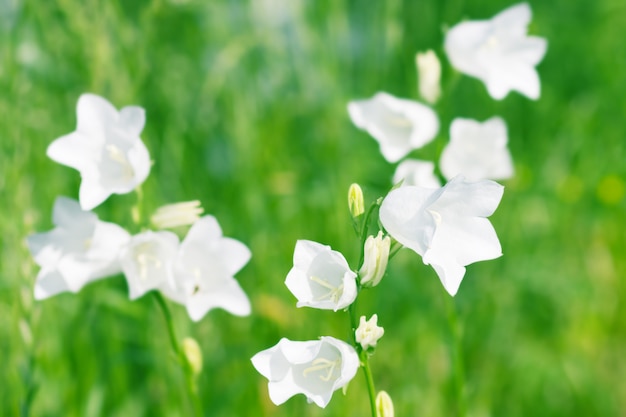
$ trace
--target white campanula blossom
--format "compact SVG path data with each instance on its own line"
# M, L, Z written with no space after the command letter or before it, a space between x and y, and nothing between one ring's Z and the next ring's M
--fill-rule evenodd
M424 263L432 265L445 288L451 295L455 295L465 273L465 266L478 261L493 259L502 255L501 248L496 232L487 218L496 210L503 193L503 187L493 181L485 180L473 183L467 181L460 175L451 180L443 187L436 190L413 186L401 187L390 192L385 198L380 209L380 219L387 232L399 242L422 256Z
M331 309L335 311L348 307L355 299L357 295L356 273L351 270L343 255L336 251L331 250L330 246L323 245L316 242L305 240L298 240L296 245L293 258L294 267L288 273L285 283L288 288L298 300L297 307L306 306L321 309Z
M464 175L468 181L476 181L484 179L501 180L511 178L514 172L512 158L507 145L508 139L506 122L499 117L493 117L483 123L469 119L457 118L452 122L450 130L450 141L443 151L440 160L440 170L446 178L450 179L460 174Z
M36 262L41 268L35 285L34 294L36 299L44 299L66 291L77 292L86 284L92 281L119 273L121 268L118 259L120 249L130 238L129 233L116 224L100 221L96 214L82 210L77 201L64 197L57 197L53 210L53 221L55 228L48 232L31 235L27 240L28 246Z
M439 128L439 121L435 112L427 106L415 101L397 98L384 92L379 92L371 99L352 101L348 104L348 111L352 121L357 127L366 131L379 143L381 152L387 161L396 162L408 154L411 150L420 148L432 141L437 135Z
M150 290L159 289L173 282L172 266L179 250L179 239L174 233L166 231L147 231L132 237L120 253L120 262L128 284L131 300L140 297Z
M77 102L77 127L75 131L55 140L47 149L48 156L55 161L76 169L80 172L82 180L79 192L79 200L82 208L89 211L104 202L111 194L123 194L132 191L147 178L150 168L150 160L148 152L139 136L145 124L145 113L143 108L135 106L124 107L119 111L105 99L93 94L82 94Z
M378 285L385 273L388 262L391 240L389 236L384 236L380 230L376 237L372 236L368 236L364 245L364 262L359 272L361 285L367 287L373 287Z
M258 353L251 359L254 366L260 374L269 380L268 387L270 398L274 404L279 405L296 394L304 394L308 400L323 408L328 404L334 391L343 387L354 377L360 365L358 355L352 346L335 338L326 336L317 341L291 341L285 338L281 339L278 344L273 347Z
M222 231L215 217L207 215L195 222L181 244L173 266L173 280L171 284L162 288L164 294L175 301L185 305L190 318L195 321L199 320L210 310L214 308L221 308L235 315L244 316L250 313L251 308L249 299L234 277L235 274L245 266L251 257L251 253L247 246L235 239L223 236Z
M361 316L360 319L359 325L355 332L355 336L356 342L360 344L363 350L376 347L378 341L384 334L384 329L376 324L378 319L377 314L373 314L369 321L365 316Z
M512 89L532 99L537 99L540 95L540 82L535 66L542 60L548 46L544 38L527 35L527 27L531 19L531 9L527 3L519 3L501 12L489 20L469 21L460 23L450 29L445 38L445 50L452 65L461 72L479 79L484 82L490 95L495 99L502 100Z
M435 164L433 162L411 159L405 159L397 167L393 177L393 184L399 184L402 180L402 186L411 185L415 185L428 188L437 188L441 187L440 181L434 173Z
M441 94L440 80L441 78L441 65L437 56L433 50L428 50L428 51L416 54L416 64L418 71L419 82L418 86L420 95L424 100L431 104L436 103Z

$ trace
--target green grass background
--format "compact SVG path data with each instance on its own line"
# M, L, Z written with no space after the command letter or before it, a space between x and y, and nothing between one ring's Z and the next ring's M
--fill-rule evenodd
M148 112L143 137L155 164L143 188L150 207L198 198L227 234L250 246L254 257L237 278L252 300L253 315L239 319L216 309L194 325L179 306L171 305L179 334L193 336L201 343L205 365L199 383L206 416L366 416L369 412L363 375L357 374L345 397L338 391L325 411L297 396L278 408L268 400L266 382L252 367L248 358L282 338L309 341L325 334L347 339L347 315L295 307L295 300L283 284L297 239L317 240L343 252L354 267L359 250L347 213L346 194L350 182L361 183L369 202L386 192L394 168L380 156L376 142L350 124L346 102L383 90L402 97L417 98L414 53L432 47L442 56L444 29L466 18L488 18L513 3L499 0L453 1L257 0L241 1L157 0L72 1L0 0L0 415L17 416L30 396L32 416L190 416L183 376L171 359L164 319L150 294L130 303L122 276L93 283L77 294L64 294L36 303L31 296L37 270L25 246L26 235L51 228L51 206L58 195L77 197L79 174L46 158L45 149L54 139L75 129L75 103L82 92L100 93L118 107L139 104ZM626 48L626 6L622 0L533 2L532 33L549 39L548 53L538 68L542 84L542 98L535 102L513 93L500 103L490 99L480 81L462 76L437 107L443 127L437 140L412 156L436 159L448 138L447 128L454 117L485 119L498 114L507 121L517 176L508 182L500 208L491 218L503 245L504 257L470 266L457 297L448 297L433 270L411 251L397 255L380 286L359 296L358 314L377 314L386 332L372 361L377 388L389 391L399 416L455 416L458 408L455 390L454 335L449 318L453 308L458 316L458 337L464 372L462 383L469 416L618 416L626 409L626 203L624 195L626 176ZM129 226L133 196L113 196L96 211L102 219ZM454 75L444 59L444 78Z

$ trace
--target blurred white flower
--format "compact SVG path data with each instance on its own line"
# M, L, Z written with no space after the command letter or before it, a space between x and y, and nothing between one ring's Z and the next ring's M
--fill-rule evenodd
M385 273L388 262L391 240L389 236L384 237L380 230L376 237L372 236L368 236L364 245L364 262L359 272L361 285L368 287L373 287L378 285Z
M119 273L121 269L118 259L120 249L130 238L130 234L116 224L100 221L94 213L81 210L77 201L64 197L58 197L54 203L53 216L54 229L48 232L31 235L27 239L28 246L37 264L42 267L37 277L34 293L36 299L44 299L65 291L78 292L86 283Z
M237 240L223 236L222 231L214 216L205 216L194 223L182 243L175 261L173 273L174 278L171 284L161 288L164 294L175 301L185 305L191 320L198 321L210 310L214 308L221 308L235 315L244 316L250 313L251 308L249 299L234 277L237 272L242 269L249 260L251 256L250 250L242 243Z
M82 94L77 103L77 130L55 140L47 149L48 156L55 161L79 170L82 178L79 194L80 206L85 210L94 209L112 194L122 194L130 192L147 178L150 168L150 158L147 150L139 136L145 124L145 113L143 108L135 106L125 107L118 112L106 99L93 94Z
M323 408L329 403L333 392L347 384L355 375L360 365L358 355L352 346L335 338L326 336L317 341L291 341L285 338L281 339L278 344L273 347L258 353L251 359L254 366L263 376L269 380L268 387L270 398L274 404L280 405L293 396L300 393L305 395L309 401Z
M428 188L440 188L441 184L434 172L435 163L428 161L424 161L412 159L406 159L400 163L397 167L393 177L393 184L397 184L402 181L402 186L411 185L415 185Z
M455 295L465 273L465 266L478 261L493 259L502 255L501 247L494 228L486 217L490 216L498 206L503 193L503 186L488 180L473 183L467 182L461 175L449 181L445 186L437 190L411 186L401 187L390 192L385 198L380 209L380 219L387 232L400 243L421 255L425 264L431 264L437 273L445 288L451 295Z
M531 18L531 9L527 3L519 3L501 12L489 20L462 22L450 29L445 38L445 50L452 65L460 71L483 81L492 97L498 100L503 99L511 90L515 90L532 99L537 99L540 95L540 82L535 67L542 59L547 49L547 42L543 37L527 36L527 27Z
M305 240L299 240L296 244L293 260L294 266L288 273L285 283L288 288L298 300L297 307L306 306L321 309L331 309L335 311L348 307L355 299L357 295L356 274L351 271L347 262L341 253L331 250L330 246L323 245L316 242Z
M432 141L438 133L439 127L439 121L435 112L430 108L418 102L398 98L383 92L379 92L372 99L352 101L348 104L348 111L352 121L358 128L365 130L379 143L381 152L387 161L396 162L414 149L420 148Z
M440 82L441 76L441 65L437 56L433 50L428 50L427 52L416 54L416 65L418 70L419 84L418 86L420 95L424 100L431 104L436 103L440 96L441 92Z
M166 231L147 231L134 236L122 250L120 254L120 262L128 284L131 300L140 297L150 290L159 289L171 283L173 279L172 272L172 266L179 250L179 239L174 233Z
M375 314L367 321L365 316L361 316L359 325L355 332L355 336L356 342L360 344L363 350L367 350L371 347L372 348L376 347L378 341L384 334L384 328L377 326L377 314Z
M464 175L468 181L476 181L484 179L500 180L509 178L513 176L513 165L511 155L507 147L507 127L503 119L499 117L493 117L483 123L469 119L456 118L452 123L450 130L450 141L443 151L440 160L441 171L448 180L459 174Z

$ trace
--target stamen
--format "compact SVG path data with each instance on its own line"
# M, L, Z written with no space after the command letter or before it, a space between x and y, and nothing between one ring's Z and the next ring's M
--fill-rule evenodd
M343 283L337 287L333 286L329 281L313 276L310 276L310 280L316 283L322 287L328 289L328 292L316 298L316 301L320 301L328 299L333 303L337 303L340 297L342 296L344 287Z
M135 258L139 265L139 271L140 279L144 281L148 280L148 272L151 265L155 268L160 268L162 264L161 260L155 256L149 253L142 253L144 252L136 254Z
M122 170L122 177L128 180L134 178L134 171L132 166L120 148L115 145L111 144L107 144L105 147L109 157L112 161L116 162L121 166Z
M306 376L310 373L320 371L326 371L326 373L318 376L322 381L327 382L331 380L334 371L338 366L341 362L341 360L337 359L333 361L325 358L316 358L311 364L311 366L303 370L303 376L307 377Z

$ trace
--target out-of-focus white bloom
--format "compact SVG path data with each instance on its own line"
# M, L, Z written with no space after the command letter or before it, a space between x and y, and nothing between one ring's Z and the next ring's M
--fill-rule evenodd
M386 391L380 391L377 395L375 400L377 412L377 417L394 417L394 408L393 403L390 397Z
M440 188L441 184L434 172L435 163L428 161L424 161L412 159L406 159L400 163L397 167L393 177L393 184L397 184L402 180L402 186L410 185L414 185L429 188Z
M361 285L368 287L373 287L379 284L386 271L390 248L391 240L389 236L384 237L380 230L377 236L368 236L364 246L364 262L359 272Z
M383 92L378 92L372 99L352 101L348 104L348 112L355 126L368 132L373 138L379 142L381 152L387 161L396 162L414 149L420 148L433 140L439 131L439 121L435 112L427 106L414 101L398 98Z
M419 92L421 97L430 104L436 103L440 96L441 92L440 82L441 76L441 65L437 56L433 50L428 50L427 52L416 54L416 65L418 70L419 82Z
M506 123L499 117L494 117L482 123L474 120L458 118L453 121L450 130L450 141L443 151L440 160L440 170L446 178L450 179L460 174L464 175L469 181L476 181L484 179L500 180L507 179L513 176L513 165L511 155L507 146L508 139Z
M498 206L503 193L503 186L488 180L472 183L466 181L461 175L449 181L445 186L437 190L411 186L401 187L390 192L383 201L380 210L380 219L387 232L399 242L421 255L425 264L431 264L437 273L445 288L451 295L455 295L464 275L466 265L479 261L493 259L502 255L501 247L494 228L486 217L490 216Z
M173 279L172 272L172 266L178 252L179 244L178 238L174 233L166 231L147 231L132 237L130 241L122 250L120 256L120 262L128 284L131 300L140 297L150 290L159 289L171 283Z
M254 366L263 376L269 380L268 387L270 398L274 404L280 405L293 396L300 393L305 395L309 401L323 408L329 403L333 392L347 384L355 375L360 365L358 355L352 346L335 338L326 336L317 341L291 341L285 338L281 339L278 344L273 347L258 353L251 359Z
M348 198L348 204L351 215L355 218L359 216L364 213L364 200L363 193L361 188L358 184L354 183L349 187Z
M151 217L151 223L159 229L173 228L177 227L190 225L196 222L204 211L199 201L195 200L193 201L170 204L159 207L155 213Z
M93 209L104 201L112 194L123 194L131 191L145 180L150 170L150 161L148 151L139 136L145 124L145 113L143 108L135 106L125 107L118 112L106 99L93 94L82 94L77 103L77 130L55 140L47 149L48 156L55 161L79 170L82 178L79 194L80 206L85 210Z
M501 100L513 89L532 99L537 99L540 95L540 82L535 67L542 59L547 49L547 42L543 37L527 36L527 27L531 18L531 9L527 3L519 3L501 12L489 20L463 22L450 29L445 38L445 50L452 65L461 72L480 79L485 83L489 93L494 99Z
M331 309L335 311L348 307L355 299L357 295L356 274L351 271L347 262L341 253L331 250L330 246L323 245L316 242L305 240L299 240L296 244L293 260L294 266L288 273L285 283L288 288L298 300L297 307L306 306L321 309Z
M28 236L27 243L36 263L42 267L37 277L34 293L36 299L44 299L65 291L78 292L86 283L121 272L118 257L120 249L130 238L129 233L116 224L100 221L94 213L83 211L77 201L64 197L57 197L53 210L53 222L56 227L51 231Z
M367 350L371 347L372 348L376 347L378 341L384 334L384 328L377 326L377 314L374 314L367 322L365 316L361 316L359 325L355 332L356 342L360 344L363 350Z

